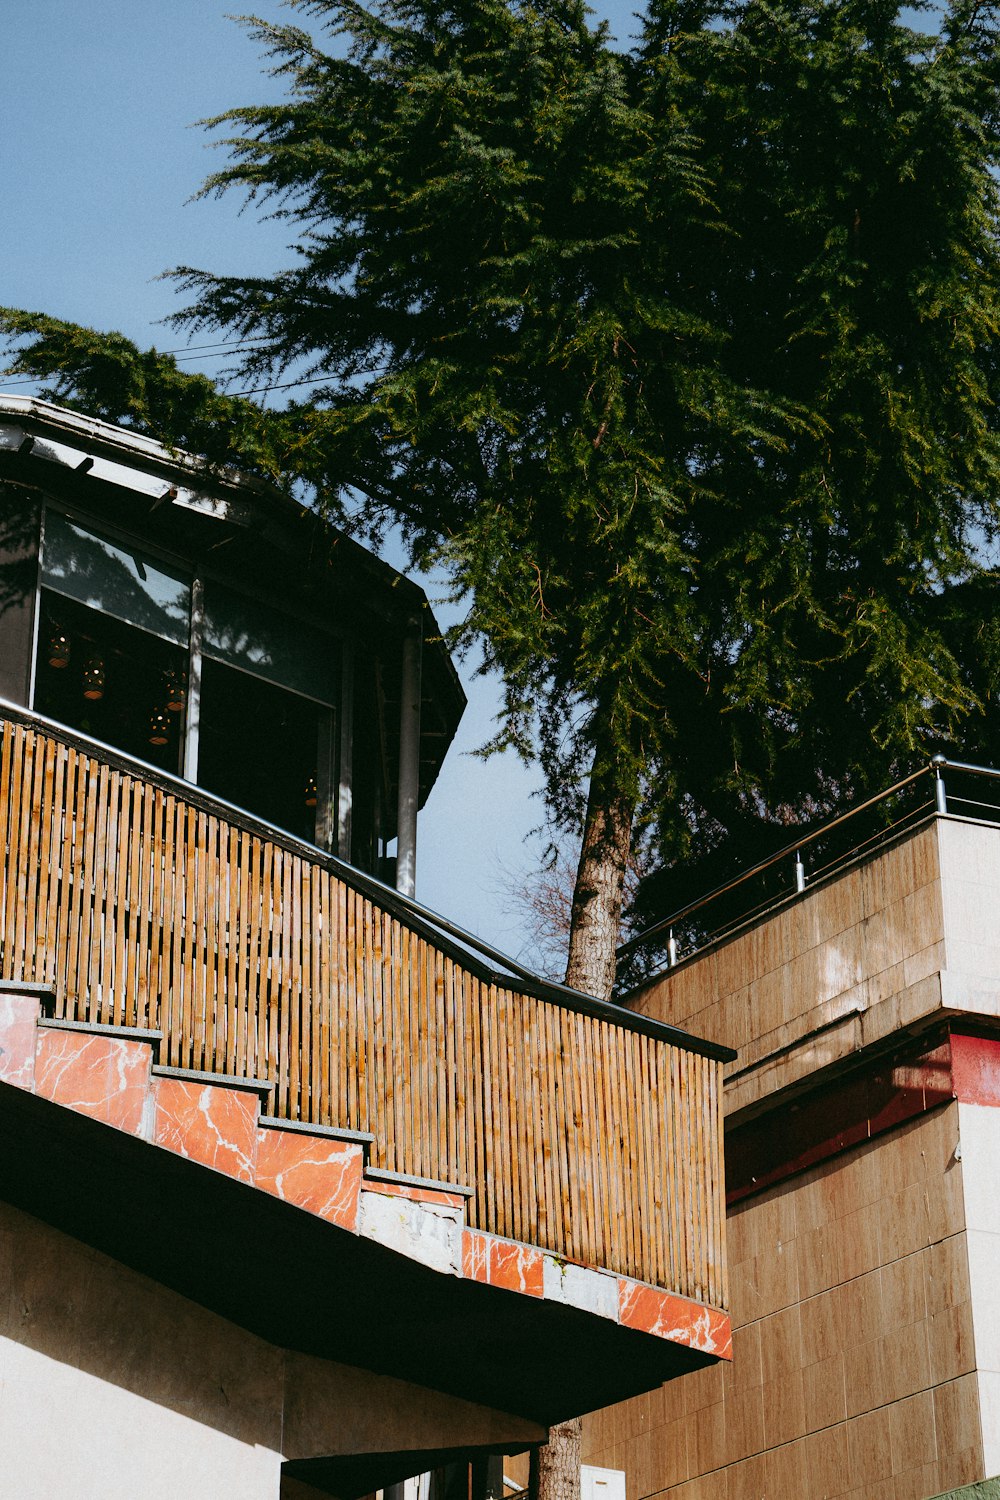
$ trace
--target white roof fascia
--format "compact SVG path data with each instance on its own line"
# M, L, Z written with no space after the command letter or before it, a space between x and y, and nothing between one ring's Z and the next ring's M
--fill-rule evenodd
M76 470L85 465L88 476L155 499L170 499L172 503L224 520L230 512L227 502L218 496L169 482L161 475L151 474L133 464L109 459L87 451L87 440L111 444L123 452L169 464L176 469L190 469L195 466L189 455L173 453L161 444L137 434L129 434L126 442L122 441L122 430L31 398L0 396L0 451L17 451L26 440L32 440L31 456ZM28 431L24 426L3 422L2 417L8 412L12 415L33 416L52 423L84 443L79 447Z

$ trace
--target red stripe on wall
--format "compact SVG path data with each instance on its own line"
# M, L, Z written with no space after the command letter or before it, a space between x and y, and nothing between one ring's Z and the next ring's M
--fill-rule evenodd
M733 1203L879 1135L956 1097L953 1069L955 1043L961 1044L968 1074L979 1081L977 1102L1000 1103L1000 1040L988 1040L989 1056L964 1046L968 1041L984 1047L984 1040L957 1036L942 1039L939 1032L936 1038L907 1043L892 1057L880 1056L831 1083L824 1084L728 1132L725 1141L727 1203Z
M1000 1107L1000 1038L992 1036L980 1036L953 1032L951 1038L953 1096L966 1103Z

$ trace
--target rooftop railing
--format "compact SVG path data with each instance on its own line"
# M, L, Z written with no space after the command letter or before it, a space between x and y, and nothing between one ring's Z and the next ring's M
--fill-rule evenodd
M627 960L640 952L657 957L669 968L752 923L805 892L808 887L845 869L848 865L931 816L945 813L1000 822L1000 770L939 756L881 792L812 829L803 831L770 855L669 914L618 947L619 960Z

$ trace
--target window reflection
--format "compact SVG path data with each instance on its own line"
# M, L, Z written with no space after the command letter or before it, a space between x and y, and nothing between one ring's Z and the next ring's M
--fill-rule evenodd
M206 660L203 671L198 783L206 789L311 842L315 840L317 808L315 784L321 716L328 712L312 701L214 661Z
M319 632L286 616L261 601L251 600L213 581L205 586L204 650L207 655L305 695L332 704L334 674L330 640Z
M42 567L42 585L112 617L184 646L188 643L191 605L190 581L165 565L73 523L48 506L46 513Z

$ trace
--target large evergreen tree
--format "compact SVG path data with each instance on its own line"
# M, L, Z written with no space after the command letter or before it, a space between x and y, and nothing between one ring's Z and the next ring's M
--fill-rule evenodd
M230 160L205 191L241 190L286 218L297 240L289 269L262 280L175 272L190 301L178 322L249 339L238 373L247 386L308 379L287 411L268 412L178 372L170 359L36 315L7 313L7 331L22 337L15 368L55 380L56 394L208 454L312 485L337 516L402 524L418 560L443 559L470 607L464 637L481 639L506 688L498 740L542 759L554 822L583 829L567 980L601 995L611 990L623 873L634 825L653 821L663 857L711 846L727 833L818 811L863 788L974 708L985 677L968 663L968 608L994 528L997 472L997 54L993 11L961 0L924 39L884 0L747 0L730 6L651 0L634 50L620 53L575 1L292 0L333 35L324 46L299 29L256 26L289 90L284 103L228 113Z

